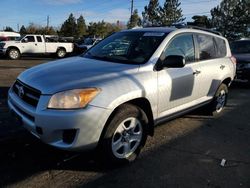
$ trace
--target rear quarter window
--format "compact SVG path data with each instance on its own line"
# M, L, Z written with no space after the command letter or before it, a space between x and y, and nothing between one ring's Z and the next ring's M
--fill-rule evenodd
M217 56L215 48L215 44L212 36L201 34L196 35L197 37L197 41L199 48L199 59L202 60L207 60L217 58Z
M227 53L226 44L225 40L221 39L222 38L215 37L214 40L215 40L216 50L216 57L219 58L225 57Z

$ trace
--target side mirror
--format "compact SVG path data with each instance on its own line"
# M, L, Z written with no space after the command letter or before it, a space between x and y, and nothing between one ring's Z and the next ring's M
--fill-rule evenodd
M183 56L175 55L169 55L171 56L167 56L162 62L161 60L161 67L164 68L164 67L169 68L181 68L185 66L185 58Z

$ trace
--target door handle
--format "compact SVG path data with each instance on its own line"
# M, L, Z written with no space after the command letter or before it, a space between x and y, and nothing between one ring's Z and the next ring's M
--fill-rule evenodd
M220 68L222 71L225 67L225 65L221 65Z
M201 71L195 70L193 73L193 75L197 75L201 73Z

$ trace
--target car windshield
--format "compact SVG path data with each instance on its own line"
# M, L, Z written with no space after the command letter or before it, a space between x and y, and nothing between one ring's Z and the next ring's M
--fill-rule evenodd
M246 40L248 41L236 41L231 43L231 49L233 54L243 54L250 53L250 40Z
M167 33L152 32L139 32L134 31L130 32L122 32L116 33L99 42L99 43L89 50L81 56L88 58L109 61L118 63L135 64L142 64L148 61L154 52L163 40L166 37Z

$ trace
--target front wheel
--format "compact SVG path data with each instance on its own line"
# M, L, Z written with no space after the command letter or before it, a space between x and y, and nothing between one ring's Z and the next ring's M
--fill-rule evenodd
M66 51L63 49L58 49L56 54L58 58L62 58L66 56Z
M134 161L139 154L147 139L146 129L148 125L148 120L146 115L141 109L136 106L128 104L125 104L119 108L115 115L108 125L104 133L104 135L99 145L98 154L102 162L115 163L119 163L130 162Z
M9 50L8 53L8 57L13 60L16 60L20 58L20 53L18 49L13 48Z

